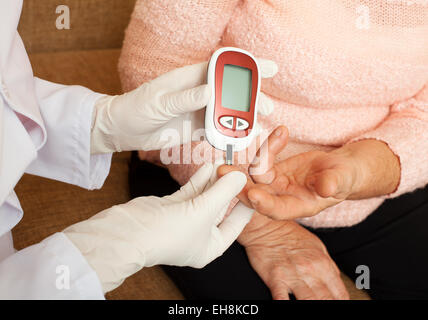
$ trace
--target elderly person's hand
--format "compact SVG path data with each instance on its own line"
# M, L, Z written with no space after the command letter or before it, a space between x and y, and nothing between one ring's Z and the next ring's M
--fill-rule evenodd
M340 276L340 272L321 241L313 234L295 222L289 221L275 221L259 214L255 214L238 239L245 248L251 264L254 269L269 288L274 299L289 299L289 293L293 293L298 300L310 299L349 299L349 295Z
M238 197L259 212L274 219L293 219L312 216L327 208L347 199L355 200L379 196L393 192L399 183L400 175L400 165L398 159L384 142L370 139L354 142L328 152L318 151L312 151L299 154L274 164L275 157L287 144L288 133L286 127L278 127L270 136L260 149L257 157L248 170L253 181L249 180L246 187ZM222 175L236 168L229 166L224 166L219 169L219 174Z

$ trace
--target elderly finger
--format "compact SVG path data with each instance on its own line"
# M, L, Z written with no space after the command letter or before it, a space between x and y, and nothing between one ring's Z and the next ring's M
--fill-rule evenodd
M270 287L270 289L273 300L290 300L289 293L289 288L287 284L284 280L280 279L272 284Z
M287 195L282 195L278 196L270 193L263 189L256 186L248 191L248 197L253 208L258 212L275 220L291 220L307 216L310 214L305 211L306 205L304 201L293 196Z
M288 278L287 283L290 289L296 298L296 299L301 300L316 300L317 296L315 292L309 287L305 281L295 278L297 279L289 279Z
M349 294L343 281L341 277L340 272L334 262L332 260L333 268L334 270L328 273L325 282L333 294L334 298L338 300L349 300Z
M334 300L335 298L333 294L330 290L329 288L322 280L315 278L311 276L312 277L305 278L304 280L315 294L317 300Z
M252 163L249 168L249 173L254 181L257 183L261 183L270 184L274 180L276 175L275 171L274 166L276 155L284 149L288 141L288 129L284 126L280 126L274 130L258 151Z

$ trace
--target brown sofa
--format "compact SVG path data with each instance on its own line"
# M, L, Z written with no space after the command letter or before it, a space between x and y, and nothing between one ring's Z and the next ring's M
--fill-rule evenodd
M121 87L117 71L117 64L124 33L136 0L63 0L59 3L55 0L25 0L19 30L28 51L35 75L44 79L65 84L79 84L99 92L110 94L120 94ZM67 226L91 216L98 212L115 204L126 202L129 198L127 179L129 152L114 155L110 174L102 190L88 191L70 185L30 175L24 175L15 189L25 212L23 219L13 231L16 249L20 249L40 241L52 233L60 231ZM144 269L125 281L123 285L106 296L110 299L183 299L182 295L172 282L158 266ZM71 30L56 30L55 23L57 16L55 9L60 4L69 5L71 16ZM353 299L365 299L367 296L356 288L349 279L345 278L349 290Z

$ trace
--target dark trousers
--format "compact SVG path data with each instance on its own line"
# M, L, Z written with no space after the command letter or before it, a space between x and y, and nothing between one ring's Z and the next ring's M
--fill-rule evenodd
M360 275L355 272L358 265L366 265L370 271L370 288L368 292L373 299L428 299L428 187L386 201L364 221L354 227L310 230L322 240L338 267L353 280ZM270 291L250 265L244 248L236 242L224 254L203 269L184 268L164 266L164 269L188 299L271 299ZM161 196L173 193L180 187L170 176L167 170L139 160L134 152L131 160L129 182L132 197L151 195Z

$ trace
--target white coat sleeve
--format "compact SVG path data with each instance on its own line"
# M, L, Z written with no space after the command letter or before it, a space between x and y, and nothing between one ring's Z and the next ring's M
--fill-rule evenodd
M47 132L47 142L38 152L37 159L27 168L27 173L33 174L72 184L88 189L96 189L102 186L110 170L111 154L91 155L90 150L92 114L95 103L102 95L80 86L67 86L52 83L38 78L34 78L37 97Z
M98 277L96 273L89 265L80 252L66 236L62 233L56 233L39 243L26 248L15 253L0 262L0 299L104 299L102 288Z

